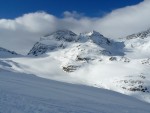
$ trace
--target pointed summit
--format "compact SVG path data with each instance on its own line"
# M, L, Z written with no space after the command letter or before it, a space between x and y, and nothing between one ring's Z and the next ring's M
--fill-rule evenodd
M40 39L40 41L35 44L33 48L32 48L28 54L28 55L32 55L32 54L36 56L46 53L48 51L53 51L59 48L65 48L68 44L76 41L77 37L77 35L71 31L69 30L59 30L57 31L52 33L44 36Z
M98 32L94 30L86 34L89 36L104 36Z
M78 36L73 32L69 30L58 30L50 34L48 34L40 38L40 42L44 44L48 44L46 43L49 42L51 40L60 41L71 42L76 40L76 36Z
M91 30L93 31L82 33L80 34L82 35L91 37L89 36L102 36L103 38L103 35L98 32L94 30Z
M58 30L52 33L53 34L64 34L67 35L65 34L71 35L75 35L76 37L76 34L70 30L64 29L60 30Z
M101 34L98 32L94 30L90 32L82 33L80 34L81 38L80 36L80 40L84 40L85 41L90 40L95 43L99 45L105 44L109 44L110 43L109 39L105 37Z

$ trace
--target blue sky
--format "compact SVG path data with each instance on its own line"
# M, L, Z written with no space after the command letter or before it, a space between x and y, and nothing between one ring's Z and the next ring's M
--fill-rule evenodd
M39 11L44 11L48 13L52 14L58 17L61 17L64 11L76 11L80 13L82 13L86 16L93 17L101 16L106 13L108 13L113 10L127 6L138 4L140 2L144 0L0 0L0 18L14 18L22 15L26 13L34 12Z

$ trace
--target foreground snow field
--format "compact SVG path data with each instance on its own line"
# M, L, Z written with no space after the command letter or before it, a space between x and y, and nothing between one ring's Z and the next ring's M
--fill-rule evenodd
M45 79L39 78L33 75L29 75L25 74L10 72L2 70L0 70L0 81L1 79L0 86L0 113L149 113L150 109L149 104L143 102L131 97L127 96L111 91L103 89L91 87L80 85L69 84Z

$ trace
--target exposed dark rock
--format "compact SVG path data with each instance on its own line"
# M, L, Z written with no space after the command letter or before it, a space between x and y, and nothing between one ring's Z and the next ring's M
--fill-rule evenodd
M117 61L117 58L115 57L110 57L109 60L112 61Z
M116 81L118 86L118 84L120 84L122 89L130 91L136 91L145 92L149 92L149 90L147 86L145 86L144 79L146 79L145 75L144 77L142 73L141 72L140 76L137 76L136 79L132 76L125 76L128 77L127 79L123 80Z
M150 58L144 60L142 60L141 63L143 64L150 65Z
M78 70L76 69L80 67L78 66L71 65L67 66L66 67L64 66L62 67L65 72L75 72L73 71Z
M121 57L120 61L122 61L128 63L130 62L130 58L129 60L128 58L123 56L124 57Z
M95 60L94 59L88 58L84 57L86 58L83 58L79 56L77 56L76 61L86 61L87 62L91 60Z

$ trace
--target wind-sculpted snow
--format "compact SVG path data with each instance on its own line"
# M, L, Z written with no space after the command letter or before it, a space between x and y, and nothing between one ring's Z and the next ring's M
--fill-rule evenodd
M149 113L150 109L148 104L128 96L123 95L118 93L98 88L84 86L82 85L76 85L58 82L50 80L39 78L33 75L24 74L20 73L16 73L4 71L0 71L0 110L1 113L128 113Z
M60 81L77 84L82 84L96 87L108 89L116 91L125 94L133 96L141 100L148 102L150 102L150 70L150 66L146 64L142 64L142 58L141 61L137 60L132 60L128 59L125 57L113 57L115 58L108 57L104 57L103 60L95 62L88 64L84 61L78 61L81 62L85 62L83 66L78 69L78 67L70 67L64 68L62 69L61 64L62 66L61 62L56 59L54 59L53 55L49 55L49 56L42 57L38 57L14 58L7 60L1 60L6 63L7 63L7 65L2 67L7 70L13 71L12 70L23 73L33 74L40 77L55 80ZM70 72L72 72L73 73L68 73L64 71L63 72L63 69ZM71 66L76 66L77 64L78 63L74 62L75 64ZM65 63L65 58L61 60ZM11 64L11 67L9 66L10 67L6 66ZM74 68L78 70L75 71L73 70Z

